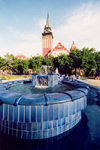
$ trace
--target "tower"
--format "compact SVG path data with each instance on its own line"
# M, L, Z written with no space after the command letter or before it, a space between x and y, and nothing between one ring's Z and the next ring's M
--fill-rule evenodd
M43 57L48 56L48 53L52 50L53 42L53 36L51 28L49 22L49 13L47 16L46 24L44 28L44 32L42 34L42 53Z
M74 40L71 46L70 50L77 50L78 49L77 46L76 47Z

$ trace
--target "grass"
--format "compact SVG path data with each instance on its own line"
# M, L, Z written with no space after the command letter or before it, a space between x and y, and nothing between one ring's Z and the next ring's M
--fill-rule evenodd
M32 75L0 75L0 78L4 79L3 80L16 79L28 78L32 78Z

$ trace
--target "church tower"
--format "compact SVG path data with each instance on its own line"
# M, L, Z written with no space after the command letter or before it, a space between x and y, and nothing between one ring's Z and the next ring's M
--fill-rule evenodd
M71 46L70 50L77 50L78 49L77 46L76 47L74 40Z
M42 34L42 53L43 57L49 56L48 55L48 53L50 53L52 49L53 43L53 36L51 28L49 22L49 13L47 16L46 24L44 28L44 32Z

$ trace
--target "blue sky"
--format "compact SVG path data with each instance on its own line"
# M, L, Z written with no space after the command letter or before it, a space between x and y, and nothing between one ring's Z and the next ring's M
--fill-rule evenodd
M41 34L43 31L47 14L48 11L50 15L50 22L54 36L54 47L58 42L62 42L66 48L70 49L73 39L76 43L77 47L82 48L85 46L90 48L93 47L97 49L95 50L100 50L99 46L100 32L99 25L100 27L100 1L98 0L0 0L0 55L3 56L6 52L12 53L15 55L19 54L23 54L27 56L31 56L39 54L41 54L42 50L42 47Z

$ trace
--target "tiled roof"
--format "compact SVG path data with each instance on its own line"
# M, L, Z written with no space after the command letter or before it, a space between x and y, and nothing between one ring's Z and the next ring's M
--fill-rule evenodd
M69 50L64 47L60 41L57 45L57 47L56 45L52 52L55 51L67 51L69 54Z

